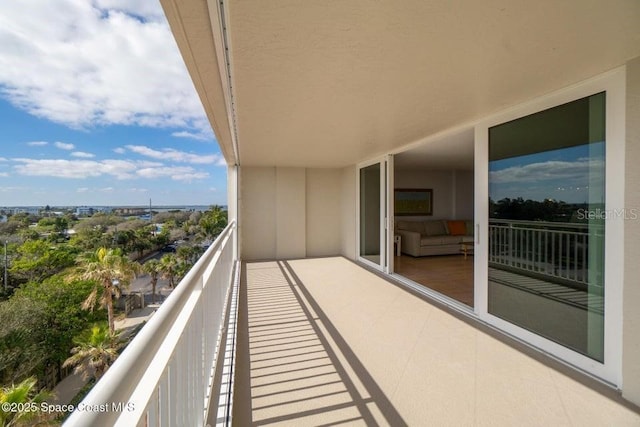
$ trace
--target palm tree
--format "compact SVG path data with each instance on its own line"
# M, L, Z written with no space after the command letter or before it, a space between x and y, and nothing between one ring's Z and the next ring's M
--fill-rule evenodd
M150 249L152 245L151 240L151 236L152 236L150 228L147 226L136 229L133 233L132 238L130 243L130 247L138 253L138 259L142 258L143 254L146 249Z
M160 270L162 273L162 278L169 279L170 285L173 289L175 286L175 280L179 267L180 263L176 255L172 254L167 254L162 257L160 261Z
M143 265L143 270L149 274L151 278L152 292L152 303L155 303L156 295L156 288L160 273L161 273L161 264L157 259L152 259L148 261Z
M0 406L3 408L0 411L0 427L5 427L23 425L36 425L35 421L45 422L51 416L40 411L40 404L50 397L52 393L42 390L37 393L35 388L37 381L35 377L30 377L19 383L0 389ZM5 410L4 404L15 404L17 411ZM36 424L39 425L47 425L45 424Z
M72 355L66 359L62 367L75 366L74 373L82 375L85 380L91 375L97 380L105 373L118 356L118 350L122 346L122 342L119 338L119 331L112 333L104 326L95 325L73 340L76 345L71 351Z
M205 238L213 240L224 230L228 222L228 213L220 206L211 206L210 210L203 213L199 221L199 225Z
M187 264L194 264L195 262L201 254L200 248L193 246L179 246L176 254L178 258Z
M67 280L71 281L79 279L95 281L96 285L83 304L84 309L93 309L97 302L107 309L109 329L112 334L115 332L113 302L114 298L118 299L121 294L121 289L126 288L140 270L140 265L136 262L132 262L118 249L108 249L103 247L82 260L75 272L69 275Z

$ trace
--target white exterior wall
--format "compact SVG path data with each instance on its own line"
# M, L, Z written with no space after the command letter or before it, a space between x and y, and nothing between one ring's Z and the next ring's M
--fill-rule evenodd
M623 382L622 387L623 397L640 406L640 284L638 280L640 276L640 198L640 169L637 164L640 159L640 56L627 64L626 99L626 137L625 160L626 165L625 190L625 207L627 211L627 218L625 222L623 310L623 367L622 371Z
M342 253L343 191L343 169L318 169L267 167L242 167L240 175L241 189L240 199L241 209L239 217L241 246L241 256L243 260L284 259L338 255Z
M276 168L276 205L275 209L276 219L276 259L302 258L306 256L306 177L304 168Z
M340 169L306 169L306 187L307 191L306 206L306 251L307 257L329 256L340 254L341 250L342 215L341 211L342 199L341 189L342 183L342 174Z
M240 167L240 204L239 227L241 243L241 259L246 260L274 259L276 255L276 169L267 167Z
M342 205L342 209L341 213L342 219L341 248L341 254L347 258L354 260L356 259L356 199L357 195L356 186L356 165L343 168L341 177L342 185L341 191Z

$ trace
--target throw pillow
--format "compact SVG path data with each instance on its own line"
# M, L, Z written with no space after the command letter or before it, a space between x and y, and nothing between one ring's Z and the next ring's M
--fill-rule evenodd
M450 235L455 236L465 235L466 233L466 225L464 221L448 221L448 225L449 233Z

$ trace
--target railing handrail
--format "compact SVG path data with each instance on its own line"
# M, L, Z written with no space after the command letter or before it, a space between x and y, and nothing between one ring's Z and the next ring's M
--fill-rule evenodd
M105 404L109 409L113 403L129 403L131 395L142 379L163 343L166 336L189 301L191 295L198 290L199 278L203 276L205 270L210 267L211 260L217 255L224 241L229 238L236 225L235 221L231 221L192 268L179 283L174 290L126 348L82 402L83 407L90 407L100 408ZM98 417L104 417L105 413L97 411L75 411L63 425L68 426L79 426L96 425ZM121 414L108 411L110 419L115 421ZM136 411L144 408L136 408Z
M594 227L600 228L603 227L603 224L591 223L574 223L562 222L542 221L520 220L507 219L489 218L489 225L504 224L511 225L528 226L526 225L533 226L553 228L567 228L586 229Z

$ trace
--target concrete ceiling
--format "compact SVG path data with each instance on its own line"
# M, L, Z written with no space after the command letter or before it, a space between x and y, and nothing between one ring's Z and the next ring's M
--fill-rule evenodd
M464 170L473 171L474 167L474 130L472 128L465 130L451 133L444 136L401 152L394 156L394 162L396 170L429 170L433 171L446 170Z
M268 0L239 0L225 2L238 140L240 164L319 167L340 167L391 151L457 125L473 121L507 107L576 83L621 65L640 54L640 0L599 1L579 0L487 0L483 1L419 0ZM220 38L212 29L219 18L201 13L203 2L196 0L162 0L169 21L206 110L230 163L230 130L216 107L217 86L224 85L224 67L211 58L222 58L219 46L196 40L200 37ZM209 2L209 15L215 6L218 2Z

